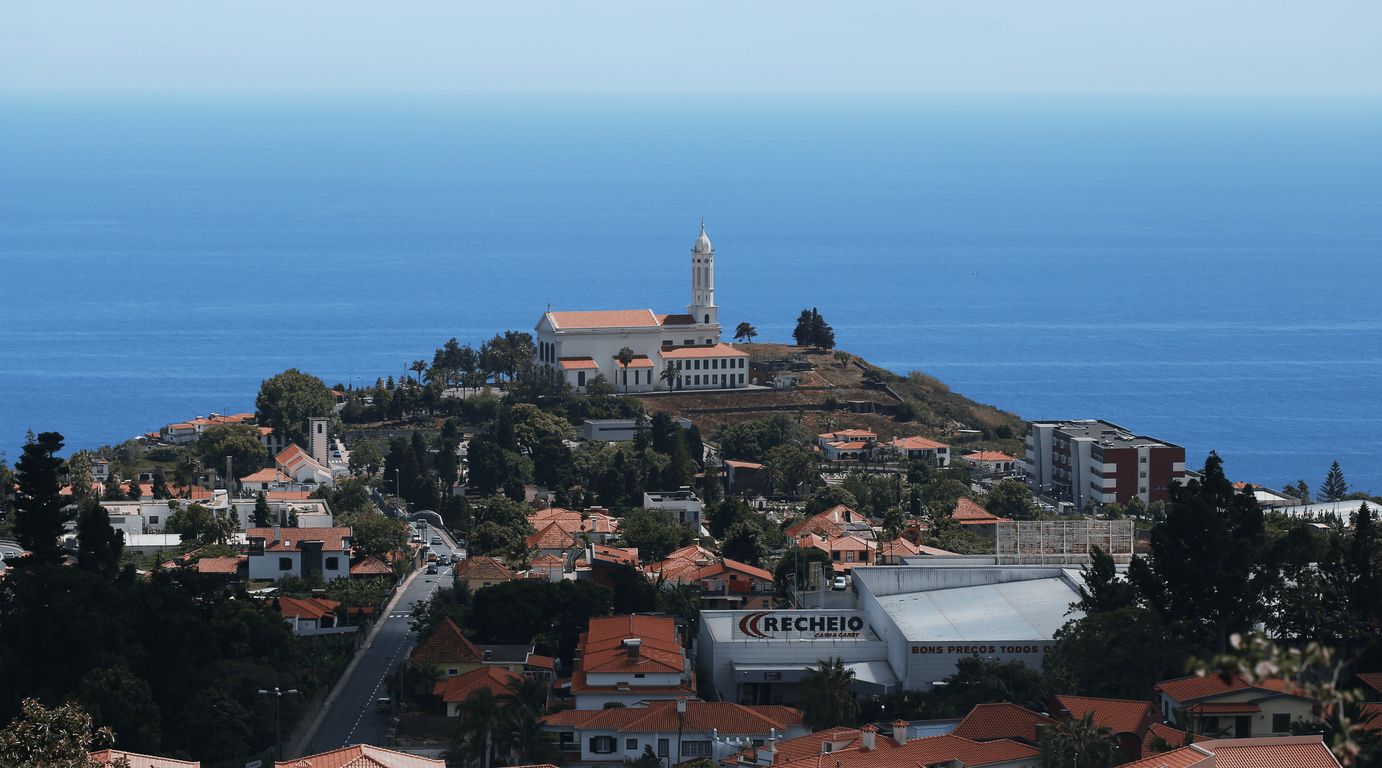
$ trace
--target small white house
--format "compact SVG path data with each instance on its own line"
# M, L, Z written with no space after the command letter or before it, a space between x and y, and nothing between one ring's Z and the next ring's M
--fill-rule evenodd
M270 528L251 528L245 533L249 544L249 579L277 581L287 576L306 578L316 572L325 581L349 577L351 528L345 527L315 528L285 528L277 526Z

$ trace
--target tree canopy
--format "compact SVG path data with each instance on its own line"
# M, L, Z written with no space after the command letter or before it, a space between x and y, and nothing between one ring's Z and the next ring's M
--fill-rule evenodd
M271 427L286 436L290 441L306 446L307 440L308 418L332 416L335 401L331 392L320 379L295 368L290 368L262 382L256 401L260 423Z

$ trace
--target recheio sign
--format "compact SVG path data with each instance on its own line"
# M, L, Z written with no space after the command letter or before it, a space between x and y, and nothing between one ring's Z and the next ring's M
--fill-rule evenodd
M866 625L865 618L861 614L850 612L807 611L764 611L744 614L734 624L733 636L737 639L861 639Z

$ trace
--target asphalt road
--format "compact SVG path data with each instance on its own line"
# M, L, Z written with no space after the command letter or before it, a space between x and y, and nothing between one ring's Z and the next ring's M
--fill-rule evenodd
M337 683L339 692L331 703L310 743L307 754L314 754L356 744L388 746L388 715L377 711L376 702L379 697L388 695L389 681L418 640L408 627L413 604L428 597L440 587L451 582L452 567L444 567L435 575L420 574L407 589L391 613L382 619L383 623L370 646L361 652L361 657L349 675Z

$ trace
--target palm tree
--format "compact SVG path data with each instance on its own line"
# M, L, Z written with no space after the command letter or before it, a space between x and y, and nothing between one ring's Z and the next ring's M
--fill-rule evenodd
M428 369L427 363L423 360L414 360L408 368L416 374L417 374L417 382L420 387L421 384L421 374Z
M459 706L459 723L453 737L452 752L467 762L476 761L484 768L490 768L493 756L494 734L501 722L502 713L496 697L488 688L481 687L472 692Z
M542 714L546 710L549 691L548 681L540 678L522 676L510 680L506 687L506 691L498 696L498 700L505 707L523 707L538 715Z
M734 337L736 341L742 341L750 343L758 334L755 327L747 322L740 322L736 328Z
M625 394L627 394L627 388L628 384L627 377L627 373L628 367L634 358L636 353L630 348L626 346L619 350L615 357L620 364L622 369L622 377Z
M845 666L841 658L819 660L817 667L808 673L802 684L805 695L800 698L803 703L803 719L813 731L840 725L853 725L858 714L860 702L850 688L855 674Z
M1092 710L1082 718L1067 720L1044 732L1040 740L1041 764L1043 768L1105 768L1113 764L1116 743L1108 726L1096 726Z
M674 389L680 372L672 361L668 361L665 368L660 375L660 379L665 382L669 391Z

